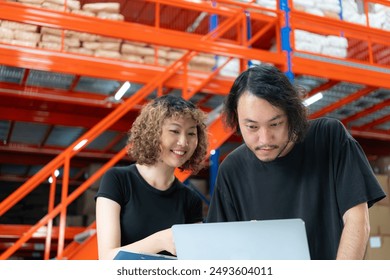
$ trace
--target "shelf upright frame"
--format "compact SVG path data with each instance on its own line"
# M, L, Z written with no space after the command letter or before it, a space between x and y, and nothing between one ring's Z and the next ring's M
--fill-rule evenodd
M292 49L290 39L291 30L290 23L290 12L289 1L287 0L279 0L279 8L282 12L284 16L284 20L281 29L281 38L282 50L286 52L287 61L286 65L288 69L285 69L285 73L292 83L294 79L294 74L292 71Z

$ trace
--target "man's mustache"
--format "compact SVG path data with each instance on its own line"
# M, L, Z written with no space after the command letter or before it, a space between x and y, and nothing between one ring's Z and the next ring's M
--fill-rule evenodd
M256 151L264 149L277 149L280 147L277 145L263 145L255 147L255 151Z

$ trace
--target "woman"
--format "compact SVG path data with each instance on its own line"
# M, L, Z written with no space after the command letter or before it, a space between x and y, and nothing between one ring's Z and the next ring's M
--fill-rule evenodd
M130 130L128 142L128 154L136 163L125 167L114 167L108 170L102 178L99 190L96 196L96 213L98 244L99 259L113 259L119 250L123 250L142 253L163 253L176 254L171 228L175 224L202 222L202 201L195 193L185 186L173 175L176 168L195 173L201 169L207 152L207 137L204 113L190 102L178 97L167 95L155 99L146 105L141 111Z

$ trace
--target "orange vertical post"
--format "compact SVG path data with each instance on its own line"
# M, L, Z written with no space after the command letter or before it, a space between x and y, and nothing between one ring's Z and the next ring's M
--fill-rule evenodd
M51 240L53 223L53 219L48 220L46 236L45 242L44 259L44 260L48 260L50 258L51 244ZM49 197L48 208L48 213L49 213L53 210L54 206L55 198L56 186L57 180L55 174L55 172L53 172L52 177L53 182L52 180L50 187Z
M64 203L65 202L68 196L69 179L70 167L70 156L68 152L65 157L64 170L62 186L61 201L62 205L60 213L59 232L58 244L57 253L57 259L61 259L62 258L62 254L64 247L65 232L66 222L67 206L69 206Z

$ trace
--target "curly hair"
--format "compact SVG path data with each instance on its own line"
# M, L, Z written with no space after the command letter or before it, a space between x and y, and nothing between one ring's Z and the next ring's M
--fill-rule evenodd
M176 117L188 116L195 120L197 127L198 144L193 154L189 160L178 168L183 171L189 171L195 174L203 168L208 148L208 140L205 122L206 116L204 112L198 108L192 103L183 99L183 98L171 95L164 95L153 100L144 106L129 131L128 146L128 155L139 164L152 165L157 162L161 153L161 143L162 127L164 122L167 118Z
M271 104L281 109L287 115L289 127L289 139L295 142L299 142L303 140L308 127L307 110L302 101L302 88L294 87L288 79L286 75L277 68L273 66L265 64L261 64L250 68L241 73L234 82L230 91L224 102L223 115L224 121L227 126L240 132L238 121L237 107L239 98L246 92L254 95L267 101Z

